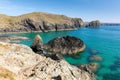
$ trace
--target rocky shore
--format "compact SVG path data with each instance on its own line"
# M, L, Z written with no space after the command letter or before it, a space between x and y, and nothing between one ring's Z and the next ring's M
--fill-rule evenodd
M0 80L95 80L95 76L93 72L91 71L89 67L83 68L83 66L80 67L80 64L79 67L72 65L66 62L62 56L62 55L55 54L53 53L45 54L43 49L42 46L43 46L42 41L39 36L36 36L40 39L33 39L35 40L32 45L37 49L37 51L41 51L39 53L32 50L31 48L24 45L18 44L14 44L2 42L0 42ZM38 43L38 44L36 47L35 45ZM38 46L40 47L37 47Z
M28 40L28 38L27 37L17 36L7 36L3 35L5 36L0 36L0 41L2 42L15 43L20 43L20 40Z

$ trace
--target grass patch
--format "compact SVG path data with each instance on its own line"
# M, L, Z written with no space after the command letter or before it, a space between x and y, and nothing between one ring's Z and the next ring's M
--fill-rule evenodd
M15 76L14 73L13 73L10 71L2 67L0 67L0 80L2 79L5 80L15 80Z

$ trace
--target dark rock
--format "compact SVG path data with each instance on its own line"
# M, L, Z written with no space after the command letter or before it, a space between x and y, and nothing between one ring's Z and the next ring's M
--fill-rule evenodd
M44 49L51 51L55 53L66 54L72 55L73 54L78 54L76 53L81 52L85 50L85 46L84 42L80 39L75 37L67 36L65 37L58 37L50 41L46 44L44 45Z
M92 21L85 26L86 27L92 28L96 28L100 27L100 21L96 20L94 21Z
M36 37L35 37L33 42L31 46L32 50L37 53L42 53L43 51L43 46L42 37L41 39L40 35L36 35Z
M59 75L55 77L52 77L53 80L62 80L61 76Z
M52 59L57 61L58 59L58 61L64 59L62 55L58 54L51 53L48 53L44 54L40 54L43 56L47 57L48 59L48 57Z

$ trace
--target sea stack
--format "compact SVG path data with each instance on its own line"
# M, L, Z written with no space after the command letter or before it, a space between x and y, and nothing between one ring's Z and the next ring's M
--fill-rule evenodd
M36 35L33 42L31 46L32 50L37 53L41 53L43 50L42 51L43 47L43 42L41 37L39 36L41 35Z

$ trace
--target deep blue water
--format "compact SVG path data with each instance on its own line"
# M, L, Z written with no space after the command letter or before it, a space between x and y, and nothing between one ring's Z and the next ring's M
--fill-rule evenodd
M76 56L64 56L67 61L72 64L84 64L92 62L95 62L100 64L100 66L96 73L97 79L98 80L120 80L120 26L101 26L101 27L96 29L86 28L81 28L77 30L66 31L50 32L45 32L33 33L15 34L9 34L7 35L14 36L24 36L29 38L29 40L27 41L21 41L21 43L26 45L30 46L36 34L40 34L43 39L44 43L46 43L50 40L56 37L71 35L69 36L75 36L83 40L87 47L85 51ZM93 55L97 55L101 56L103 60L101 61L89 60L89 57Z

